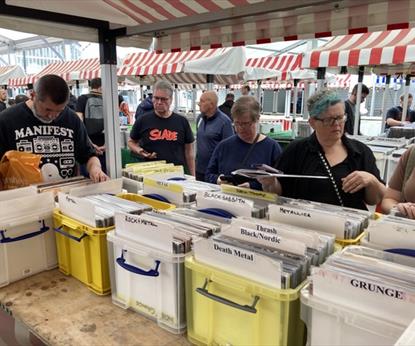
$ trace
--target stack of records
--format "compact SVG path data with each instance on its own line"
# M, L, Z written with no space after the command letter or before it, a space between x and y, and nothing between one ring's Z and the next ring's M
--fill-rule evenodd
M409 144L408 140L405 138L392 138L378 137L374 137L373 140L368 143L368 145L377 146L389 147L394 148L401 148Z
M93 183L93 181L89 179L82 176L78 176L76 177L68 178L50 182L38 184L36 186L38 193L44 193L42 192L52 191L56 197L58 192L67 192L72 188L84 186Z
M415 137L415 129L413 126L405 127L407 126L403 127L399 126L400 127L391 127L389 130L388 134L388 138L401 138L403 137L407 139L411 139Z
M180 211L152 212L146 212L140 215L134 215L123 213L117 213L115 222L116 228L115 235L136 241L142 244L147 245L172 254L183 254L189 252L194 239L203 238L207 238L220 231L221 227L221 223L207 219L202 220L189 214L186 214Z
M269 218L270 220L333 234L339 239L353 239L359 236L363 231L369 225L369 221L372 217L372 213L368 211L338 206L310 201L285 198L278 198L277 204L269 204Z
M403 325L408 325L415 318L415 259L405 256L385 252L360 246L350 246L337 253L333 254L322 266L312 270L313 296L334 304L343 306L373 316L378 316Z
M282 289L295 288L305 280L310 271L311 266L320 265L333 252L335 239L333 235L325 234L296 227L268 222L264 220L255 220L247 218L234 218L230 225L224 226L222 232L208 239L201 239L194 244L194 257L199 261L273 287Z
M106 194L98 194L81 197L81 200L88 202L94 206L96 227L109 227L114 225L114 217L116 212L122 212L134 214L140 214L146 211L151 211L152 207L146 204L143 204L131 201L114 196Z
M386 250L390 252L412 255L413 257L415 254L415 220L405 218L391 215L387 215L378 220L371 222L366 232L366 236L362 240L362 244L369 247L377 249Z

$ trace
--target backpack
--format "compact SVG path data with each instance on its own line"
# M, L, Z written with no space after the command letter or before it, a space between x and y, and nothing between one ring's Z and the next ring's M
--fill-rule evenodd
M84 116L84 121L87 131L88 135L94 135L101 134L104 129L103 106L103 102L102 97L96 97L92 96L87 99Z

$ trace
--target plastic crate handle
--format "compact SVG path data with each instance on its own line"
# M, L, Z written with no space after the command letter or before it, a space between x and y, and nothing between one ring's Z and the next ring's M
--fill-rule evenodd
M76 237L62 230L63 226L61 226L59 227L54 229L55 232L59 233L64 236L71 239L76 241L79 242L88 235L84 232L80 237Z
M159 201L167 203L170 203L168 199L163 196L162 196L158 194L143 194L144 197L146 197Z
M414 249L400 248L394 248L390 249L386 249L383 251L395 254L397 254L411 257L415 257L415 251Z
M224 218L231 219L235 217L235 215L225 210L217 208L206 208L202 209L198 209L198 211L204 213Z
M47 232L50 228L49 227L45 225L45 221L43 219L42 221L42 225L40 228L40 230L20 236L14 238L6 237L5 234L6 230L0 230L0 243L10 243L28 239L32 238Z
M122 256L116 259L117 264L123 268L124 269L135 274L146 276L157 277L159 276L159 272L158 269L161 262L158 260L155 261L156 265L154 269L149 269L151 270L146 271L140 268L134 266L127 263L124 257L124 252L125 254L126 250L123 250L121 255Z
M231 307L251 313L257 313L256 305L261 297L255 296L254 295L254 299L251 305L241 305L232 301L217 295L208 292L207 285L211 282L207 279L205 279L204 287L200 288L196 288L196 292L200 293L206 297L223 304L227 305Z

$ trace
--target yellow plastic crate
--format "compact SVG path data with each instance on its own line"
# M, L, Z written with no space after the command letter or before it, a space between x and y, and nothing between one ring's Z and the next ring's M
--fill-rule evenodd
M342 247L342 248L351 245L359 245L362 238L364 237L365 233L366 232L362 232L360 235L353 239L336 239L336 243Z
M95 293L101 295L109 294L111 290L110 285L106 235L108 231L114 229L114 226L103 228L95 228L84 224L74 219L63 214L58 209L54 213L54 222L58 254L59 270L66 275L71 275L85 284ZM163 210L170 210L175 209L174 205L158 201L150 198L135 194L128 193L126 194L120 194L119 197L132 201L149 205L154 209Z
M305 344L305 327L300 318L300 291L305 283L300 285L295 289L274 289L244 278L198 262L192 257L188 257L185 262L186 308L187 312L188 338L195 345L291 345L300 346Z
M149 205L158 210L166 210L164 211L176 209L175 205L160 201L147 197L132 193L127 193L123 194L119 194L118 197L128 200Z
M59 229L61 233L56 232L56 237L58 256L59 270L66 275L71 275L88 286L94 293L101 295L109 294L111 290L110 285L107 250L106 233L114 228L114 226L103 228L94 228L81 223L74 219L64 215L59 210L55 210L53 214L55 230Z

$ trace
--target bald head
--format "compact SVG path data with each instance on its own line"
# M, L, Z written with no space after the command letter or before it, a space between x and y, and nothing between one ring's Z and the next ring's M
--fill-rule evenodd
M208 117L214 115L217 109L218 101L218 97L215 91L206 91L201 95L199 103L200 110L202 113Z

